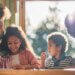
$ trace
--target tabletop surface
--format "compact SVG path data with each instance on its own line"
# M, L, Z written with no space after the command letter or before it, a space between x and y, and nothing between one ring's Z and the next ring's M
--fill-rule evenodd
M70 68L72 69L42 69L36 70L38 69L30 70L19 70L5 69L0 69L0 75L51 75L49 74L54 75L75 75L75 69L73 68L74 69Z

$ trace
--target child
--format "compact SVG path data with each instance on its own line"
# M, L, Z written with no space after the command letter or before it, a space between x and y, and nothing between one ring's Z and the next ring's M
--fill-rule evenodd
M49 56L50 57L46 58L46 55L44 51L41 55L42 64L42 68L62 68L72 66L74 64L75 67L75 61L74 63L71 56L66 56L65 53L68 49L68 41L65 35L59 32L54 32L49 35L48 36L48 48Z
M6 32L4 37L5 37L2 44L4 49L3 49L6 53L6 55L5 56L1 58L2 67L4 68L15 69L28 69L39 68L40 65L39 64L37 61L37 60L33 54L28 50L26 44L25 35L23 31L21 31L23 30L15 26L9 26L8 28L7 26Z

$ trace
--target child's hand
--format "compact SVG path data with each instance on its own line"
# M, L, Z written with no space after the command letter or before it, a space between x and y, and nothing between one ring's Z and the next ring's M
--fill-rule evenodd
M43 62L46 58L46 52L42 52L41 55L41 59Z
M42 52L41 55L41 68L44 68L45 66L45 62L46 56L46 52Z

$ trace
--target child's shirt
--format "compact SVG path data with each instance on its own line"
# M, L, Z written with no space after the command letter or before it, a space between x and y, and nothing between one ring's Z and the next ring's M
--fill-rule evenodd
M45 68L49 69L50 68L66 68L71 66L75 66L75 59L71 59L73 58L70 56L64 56L64 58L63 58L59 60L58 60L53 57L53 58L49 56L45 61Z

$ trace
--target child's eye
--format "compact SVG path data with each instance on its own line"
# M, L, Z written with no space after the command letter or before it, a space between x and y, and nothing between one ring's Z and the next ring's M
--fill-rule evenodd
M14 44L18 44L18 42L14 42Z

